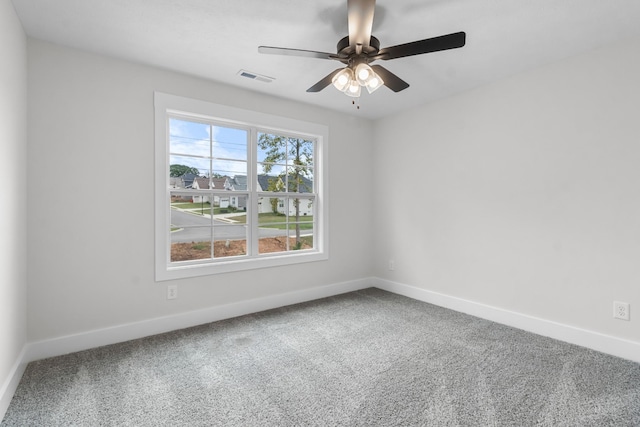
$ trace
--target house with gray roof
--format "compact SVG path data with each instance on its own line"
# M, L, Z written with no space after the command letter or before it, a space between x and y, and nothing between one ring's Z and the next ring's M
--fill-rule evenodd
M233 191L246 191L248 187L247 186L247 175L233 175L235 176L226 179L224 186L226 190ZM247 201L247 196L239 196L229 195L229 206L241 210L246 211Z
M298 198L289 198L288 207L286 207L285 198L274 198L264 197L259 199L259 213L267 213L275 211L282 214L287 213L292 216L296 213L296 203L298 203L299 214L304 216L313 215L313 206L310 199ZM257 191L283 191L286 185L283 177L279 176L262 174L257 176ZM287 180L290 194L311 193L313 190L313 181L305 177L301 176L298 181L292 176ZM230 192L239 191L246 191L248 187L247 175L235 175L231 177L224 178L223 188ZM247 202L247 196L235 196L232 194L227 197L221 197L219 201L214 199L214 204L219 203L219 206L224 208L230 206L239 210L246 210ZM219 188L220 181L215 181L212 188Z
M211 189L211 182L209 178L199 177L194 177L191 187L193 189ZM192 203L210 203L210 195L192 195Z
M282 214L288 213L292 217L296 212L296 203L298 203L299 213L301 216L313 215L313 206L310 199L290 198L287 208L284 198L269 198L264 197L259 200L259 212L262 213L275 211ZM282 176L263 175L257 176L258 184L258 191L283 191L286 185ZM289 193L309 193L313 191L313 182L304 176L300 176L298 181L290 174L288 181Z
M192 173L187 173L179 177L179 188L192 188L193 182L198 176Z

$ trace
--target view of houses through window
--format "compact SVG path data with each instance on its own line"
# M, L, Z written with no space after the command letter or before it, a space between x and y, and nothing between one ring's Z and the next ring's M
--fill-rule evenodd
M224 123L177 115L168 117L169 164L168 169L170 224L170 263L214 262L218 259L229 259L233 257L259 257L265 254L287 253L314 250L315 236L315 203L317 195L314 183L316 142L312 139L249 127L234 127Z

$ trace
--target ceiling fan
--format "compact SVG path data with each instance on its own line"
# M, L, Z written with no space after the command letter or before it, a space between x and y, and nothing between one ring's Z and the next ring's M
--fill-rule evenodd
M258 52L266 54L297 56L333 60L341 62L347 66L337 69L309 88L306 92L318 92L332 84L339 90L352 97L359 97L361 92L363 86L371 93L384 85L396 92L406 89L410 85L385 68L379 65L368 65L377 60L388 60L439 51L459 48L465 45L466 36L465 32L459 32L384 48L380 48L380 41L371 35L375 8L375 0L348 0L348 29L349 35L341 39L337 44L337 54L307 50L265 46L259 46Z

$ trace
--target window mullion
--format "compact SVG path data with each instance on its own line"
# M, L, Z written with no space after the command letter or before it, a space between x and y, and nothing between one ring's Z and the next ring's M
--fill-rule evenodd
M251 127L249 134L250 142L249 140L248 167L248 179L247 186L249 193L249 204L251 208L247 212L247 217L248 233L247 240L249 244L247 252L250 257L256 257L259 253L259 234L258 225L259 217L258 212L257 179L257 149L258 131L256 127Z
M210 255L211 259L215 259L215 222L213 212L214 199L214 195L210 193L210 206L211 208L210 213L211 217L210 222ZM214 157L213 148L213 125L209 124L209 169L208 173L209 181L210 183L213 171L213 155Z

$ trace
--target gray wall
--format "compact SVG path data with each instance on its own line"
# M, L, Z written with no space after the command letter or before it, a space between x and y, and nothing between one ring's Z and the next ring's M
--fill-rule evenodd
M0 70L0 150L3 159L0 169L0 181L3 185L2 192L2 204L0 208L0 398L26 341L26 290L27 286L26 253L26 220L27 142L27 129L26 125L27 113L27 40L10 1L1 1L0 6L0 51L2 55ZM0 404L0 414L3 414L3 400Z
M372 221L369 216L372 153L369 149L372 134L369 122L308 106L157 69L90 54L34 40L29 40L29 168L39 179L31 179L28 188L29 261L28 334L31 341L41 340L252 299L359 279L370 275ZM179 299L166 301L166 284L154 282L154 123L153 96L154 90L322 124L329 126L329 165L330 261L178 280Z
M376 211L375 277L596 332L640 342L640 328L633 310L640 307L640 124L638 102L640 98L640 39L589 53L387 119L376 125L375 174L374 186L385 205ZM612 319L614 299L631 303L631 323ZM387 270L388 260L395 259L395 271Z

